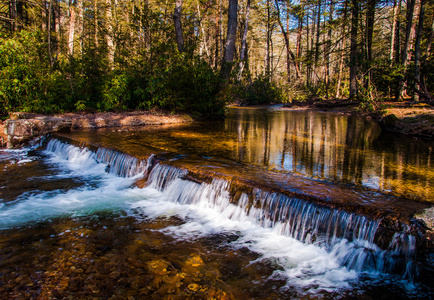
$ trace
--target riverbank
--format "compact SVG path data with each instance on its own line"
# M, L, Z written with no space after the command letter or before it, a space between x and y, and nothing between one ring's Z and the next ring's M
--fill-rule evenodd
M93 129L109 127L137 126L158 125L192 122L193 120L189 115L174 114L158 111L135 111L133 112L120 112L76 113L67 113L47 116L29 113L12 113L9 119L0 123L0 147L6 147L8 143L14 146L19 145L32 138L53 131L57 131L57 128L62 129L86 129L92 128ZM57 125L61 122L62 126Z
M292 110L308 110L343 113L348 114L359 114L367 118L373 118L379 123L384 131L397 133L430 139L434 139L434 107L423 103L414 103L409 101L403 102L384 102L382 105L383 107L381 111L372 113L361 111L358 107L359 103L337 100L336 101L304 102L297 102L284 105L283 109Z
M400 102L383 103L383 110L379 113L369 113L358 110L358 102L338 101L324 101L294 102L289 104L285 104L281 109L290 110L308 110L343 113L348 114L359 114L367 118L374 118L381 126L384 131L397 133L429 139L434 139L434 107L422 103ZM0 122L0 148L6 147L8 143L8 135L6 132L6 124L12 120L27 120L27 127L35 126L31 120L42 120L45 126L46 121L53 120L63 120L71 124L69 128L76 129L133 126L159 125L192 122L193 120L190 116L186 115L174 114L158 111L135 111L133 112L116 112L80 113L67 113L50 116L46 116L28 113L12 113L10 119ZM29 136L22 138L18 138L16 145L18 145L33 137L38 135L40 131L31 128L26 131L30 132Z

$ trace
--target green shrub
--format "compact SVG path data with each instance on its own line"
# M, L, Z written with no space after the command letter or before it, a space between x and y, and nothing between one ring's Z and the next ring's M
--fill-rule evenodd
M242 83L235 85L228 89L226 97L232 98L232 102L238 102L242 105L263 105L273 103L280 103L284 101L283 92L277 84L272 81L266 76L260 75L250 82Z

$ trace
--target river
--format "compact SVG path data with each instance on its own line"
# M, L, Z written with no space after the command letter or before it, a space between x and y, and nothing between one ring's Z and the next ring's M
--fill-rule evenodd
M0 293L4 298L53 299L61 298L176 299L268 299L323 298L329 299L428 298L432 296L433 283L429 275L431 252L421 260L417 237L410 225L413 214L429 207L434 198L433 143L404 136L383 133L375 122L343 114L284 110L278 106L267 108L232 108L224 121L138 128L115 128L77 131L45 138L33 147L0 151ZM399 225L389 226L390 220Z

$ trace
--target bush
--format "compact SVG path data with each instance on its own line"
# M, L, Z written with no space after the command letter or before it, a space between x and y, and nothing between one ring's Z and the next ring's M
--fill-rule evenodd
M170 60L170 62L165 64L159 64L157 68L153 70L152 74L149 79L148 85L145 91L150 97L151 104L170 111L190 113L192 117L201 119L206 118L219 118L223 116L225 103L217 97L220 80L218 74L205 62L197 58L187 58L182 55L174 55Z
M180 54L171 47L164 46L147 62L146 57L117 64L117 68L111 69L103 52L96 48L83 49L78 57L70 57L59 53L55 64L51 67L47 52L46 36L40 31L30 32L23 30L12 37L1 37L0 50L0 116L4 117L11 111L23 111L49 114L66 111L100 110L99 111L161 108L169 111L189 113L196 118L218 118L223 116L225 103L217 97L220 81L218 74L203 60L184 54Z
M274 103L279 103L283 102L283 93L281 89L273 82L266 76L261 75L256 77L252 82L242 83L235 85L228 89L226 97L233 100L230 102L238 102L242 105L262 105Z

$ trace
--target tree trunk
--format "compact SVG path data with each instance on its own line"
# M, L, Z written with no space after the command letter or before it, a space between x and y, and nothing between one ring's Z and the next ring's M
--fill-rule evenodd
M413 18L410 32L409 41L407 49L407 53L406 66L408 66L411 59L413 46L414 46L414 42L416 37L416 30L418 17L420 13L421 7L421 0L415 0Z
M11 20L11 22L10 29L11 33L16 32L18 28L17 11L17 0L11 0L9 4L9 16Z
M108 26L107 39L108 57L109 63L111 67L113 67L114 59L115 48L114 37L115 29L113 25L115 23L115 19L113 18L112 5L110 0L108 3L109 5L107 9L107 18Z
M205 49L205 52L208 58L209 58L210 55L207 42L207 35L206 35L202 20L200 8L199 1L197 1L197 9L199 20L199 25L201 32L201 39L200 54L201 58L202 56L202 48L206 48ZM203 44L203 47L202 46Z
M350 40L351 38L350 53L350 91L349 98L357 97L358 91L357 80L358 58L357 60L358 52L357 38L358 34L358 19L359 9L357 0L352 0L351 12L352 16L351 21L351 33Z
M68 54L72 56L74 53L74 47L75 23L76 15L75 8L73 5L73 0L70 0L69 3L69 25L68 44Z
M434 36L434 12L433 15L431 18L431 27L429 36L428 41L426 53L426 57L429 57L431 53L432 47Z
M425 10L425 0L422 0L420 9L419 20L417 28L416 40L415 45L415 72L414 91L419 90L419 84L421 81L420 70L421 48L421 42L423 30L423 25ZM413 101L419 101L419 97L418 93L415 92L413 95Z
M83 0L73 0L77 2L78 14L78 20L76 23L76 30L77 32L76 36L78 36L80 42L79 43L79 51L82 55L83 54L84 44L84 15Z
M250 0L247 0L245 17L245 21L243 34L241 43L240 58L239 68L238 77L238 81L240 81L242 77L242 75L245 65L247 61L247 42L248 26L249 22L250 6Z
M299 79L300 69L300 64L301 50L301 46L303 27L304 9L302 9L302 12L300 16L299 14L298 31L297 36L296 55L296 70L298 73L297 79L298 77Z
M327 40L325 44L325 54L326 68L325 77L326 93L326 97L328 100L329 96L330 75L330 57L332 38L332 25L334 10L334 1L332 0L330 4L330 10L328 26L329 26L327 34Z
M322 9L321 11L322 5L322 4L321 0L318 0L318 8L316 26L316 33L315 52L315 57L314 66L315 70L317 66L318 65L319 55L319 49L320 49L319 45L319 41L321 29L321 15Z
M215 56L214 65L215 69L217 69L220 61L219 57L220 55L220 51L221 31L221 21L220 14L221 8L220 3L219 1L218 9L216 13L215 20L215 35L214 39L215 47Z
M47 37L48 49L48 53L50 65L50 67L53 67L53 63L52 51L51 34L52 28L51 24L52 18L52 1L54 0L49 0L48 16L47 25L47 29L48 33Z
M181 0L176 0L175 4L175 8L174 12L173 17L174 22L176 39L178 50L181 54L184 50L184 43L182 27L181 19L182 7L183 1Z
M391 36L390 47L390 51L389 56L390 62L392 65L394 58L394 50L396 42L395 41L397 37L397 31L399 27L399 18L400 6L401 0L399 0L399 4L396 0L394 0L393 12L392 23Z
M220 74L221 78L226 80L229 79L231 73L233 60L235 53L235 47L237 28L237 20L238 0L229 0L228 19L227 35L224 50L221 72Z
M98 39L98 0L94 0L94 38L95 48L98 48L99 44Z
M271 1L267 0L266 5L267 3L267 15L266 34L266 49L264 65L265 65L265 72L268 77L270 73L270 2Z
M366 51L368 74L367 79L365 83L366 88L370 85L371 79L371 73L370 69L372 62L372 50L373 34L374 28L375 14L376 0L368 0L367 4L366 25Z
M281 29L281 31L283 35L285 43L287 55L287 59L289 62L289 56L290 56L293 62L296 72L296 76L298 79L299 75L299 70L297 70L296 58L290 47L289 36L289 32L286 31L283 25L280 15L280 9L278 0L275 0L276 10L277 8L278 14L278 22ZM288 84L290 81L290 65L287 65L287 69L288 75L287 73L288 79L287 77Z
M342 77L344 61L344 57L346 42L347 15L348 5L348 1L346 0L344 4L344 6L342 28L341 34L342 34L341 46L339 52L340 53L339 70L337 83L336 92L336 98L340 98L340 93Z
M311 53L310 51L310 47L309 40L310 42L309 35L310 31L309 24L309 19L310 13L308 9L307 13L306 28L306 50L308 61L306 64L306 86L310 87L310 71L311 67L310 58Z
M410 43L411 33L413 21L413 17L415 5L416 0L408 0L407 3L406 22L407 20L406 30L406 34L405 41L402 52L401 64L405 67L409 64L407 60L409 56L408 54L408 50ZM397 91L395 96L395 100L398 102L401 96L405 96L404 83L404 79L400 78L398 82L398 86Z

